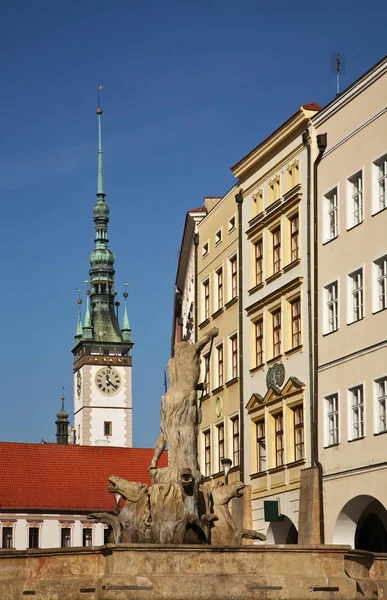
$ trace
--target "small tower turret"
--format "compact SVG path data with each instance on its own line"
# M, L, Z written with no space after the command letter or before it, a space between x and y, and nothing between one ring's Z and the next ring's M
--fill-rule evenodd
M57 413L56 428L56 435L58 444L68 444L68 431L69 427L68 414L64 408L64 399L65 401L64 392L64 388L62 385L62 394L61 398L62 404L61 410Z

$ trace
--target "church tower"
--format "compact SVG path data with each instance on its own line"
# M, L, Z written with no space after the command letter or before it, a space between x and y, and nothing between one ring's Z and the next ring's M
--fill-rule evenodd
M95 445L132 446L132 350L133 344L127 311L127 301L128 293L124 293L124 313L121 329L115 309L114 271L115 256L109 247L108 232L109 214L110 210L105 200L103 172L102 127L101 118L103 111L99 106L97 110L99 143L98 150L98 175L97 200L93 209L95 228L95 246L90 256L89 288L86 292L86 306L84 323L82 327L81 308L82 300L78 299L78 320L75 338L75 345L72 351L74 355L74 419L75 443L83 445Z

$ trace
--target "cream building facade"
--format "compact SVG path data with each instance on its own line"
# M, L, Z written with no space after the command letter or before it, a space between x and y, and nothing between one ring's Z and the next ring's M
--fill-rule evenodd
M311 221L311 159L313 151L311 118L320 107L314 103L305 105L278 129L231 169L243 191L243 331L245 427L245 481L252 484L252 503L254 528L266 535L269 543L296 543L297 539L301 470L310 465L311 456L310 447L310 382L312 365L309 327L311 311L310 252L308 248L308 233Z
M198 319L197 338L213 327L219 328L219 334L214 340L212 345L205 348L201 358L203 391L197 392L201 415L198 446L201 469L206 478L216 479L223 476L222 458L230 458L232 462L230 481L240 479L240 417L239 336L238 321L239 317L238 274L238 229L237 206L235 199L238 189L233 187L223 198L206 199L205 204L209 210L208 214L198 225L198 254L197 287Z
M318 169L318 253L319 331L318 346L319 454L323 469L324 494L325 542L347 544L357 548L387 551L387 339L387 121L387 57L375 66L315 116L313 122L317 134L327 134L327 146Z

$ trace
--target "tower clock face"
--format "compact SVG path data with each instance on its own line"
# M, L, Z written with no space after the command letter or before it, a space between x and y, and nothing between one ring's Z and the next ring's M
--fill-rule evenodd
M111 367L104 367L99 369L95 376L95 384L99 392L104 395L109 396L113 396L119 392L122 386L122 382L120 374L118 371Z
M80 371L78 371L77 374L77 385L76 383L77 389L77 393L79 399L81 395L82 385L82 376Z

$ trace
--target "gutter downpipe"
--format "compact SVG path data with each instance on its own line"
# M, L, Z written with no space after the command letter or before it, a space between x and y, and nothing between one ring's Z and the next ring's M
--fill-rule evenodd
M302 135L302 141L305 147L307 154L307 233L307 303L308 325L308 344L309 350L308 357L309 379L309 400L310 422L310 445L311 467L315 462L315 457L314 452L315 448L314 431L312 425L314 421L313 400L313 387L314 379L313 375L314 371L313 354L313 337L312 286L312 278L311 239L312 235L311 222L311 152L309 130L307 129Z
M318 402L319 398L318 391L318 166L321 161L327 146L327 134L317 134L317 140L318 154L313 166L313 404L313 418L311 431L313 436L313 450L312 454L315 466L317 466L319 474L319 497L320 519L320 543L324 545L325 541L324 512L323 499L323 470L321 462L318 459Z
M239 323L239 338L238 342L239 358L239 384L240 406L240 414L239 418L240 426L240 453L239 457L240 479L244 484L244 421L243 368L243 281L242 244L242 216L243 194L243 190L241 187L239 191L235 196L235 200L238 208L238 301Z
M198 304L197 291L198 285L197 287L197 282L198 252L199 238L199 234L195 231L193 238L194 250L194 271L195 275L194 280L194 318L195 322L194 331L194 340L196 344L197 339L198 323L197 321L198 317Z

